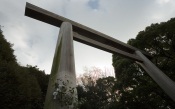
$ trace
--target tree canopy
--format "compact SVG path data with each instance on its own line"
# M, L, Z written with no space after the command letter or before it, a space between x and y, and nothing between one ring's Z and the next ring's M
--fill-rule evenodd
M48 82L48 76L42 71L40 71L37 67L27 66L28 67L21 66L17 63L16 58L13 53L12 44L9 43L4 37L2 33L2 31L0 31L0 109L42 109L46 91Z
M125 108L134 109L142 107L142 109L162 108L163 109L173 109L175 108L175 104L163 91L150 77L142 68L132 61L121 57L117 55L113 55L113 65L115 69L115 73L117 78L117 83L115 87L118 91L120 95L119 97L118 108ZM135 39L129 39L128 44L145 51L151 54L154 57L150 60L157 66L167 75L173 80L175 81L175 66L174 68L175 62L175 18L173 18L169 20L170 21L160 23L152 24L142 31L140 31Z

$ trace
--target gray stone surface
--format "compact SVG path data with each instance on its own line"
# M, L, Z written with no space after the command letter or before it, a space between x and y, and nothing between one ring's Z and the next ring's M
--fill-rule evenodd
M61 26L57 43L54 57L52 67L49 83L48 87L47 92L44 109L74 109L75 106L76 108L77 98L76 84L75 65L74 58L73 39L72 28L71 24L67 22L63 22L62 26Z

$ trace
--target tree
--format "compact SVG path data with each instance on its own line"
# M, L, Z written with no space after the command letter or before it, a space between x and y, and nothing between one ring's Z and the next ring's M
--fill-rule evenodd
M41 89L42 99L41 98L42 105L45 101L45 98L47 90L49 79L49 75L46 75L44 71L38 70L40 69L36 67L38 66L35 66L27 65L27 70L28 70L30 75L34 76L36 78L38 85L39 83L39 88Z
M16 59L14 55L13 54L12 44L9 43L4 37L1 30L0 31L0 109L42 109L43 107L43 97L45 96L45 92L48 82L48 76L42 71L41 71L35 67L30 66L26 67L20 66L19 65L16 61Z
M85 87L89 89L85 89L81 86L79 86L77 87L78 95L79 105L80 109L112 109L111 106L113 105L110 105L116 103L116 93L113 89L114 85L116 81L117 80L113 77L107 77L103 78L100 78L97 80L95 85L93 86L90 85Z
M101 69L94 67L89 70L87 69L85 70L86 74L79 78L83 82L79 82L82 83L77 86L78 96L79 104L79 108L82 109L113 109L112 106L112 104L115 104L116 100L116 93L114 89L113 91L114 84L115 86L116 79L113 77L106 77L105 78L104 73ZM99 78L100 77L102 78Z
M3 64L10 62L16 62L16 58L13 54L14 50L12 48L13 45L8 42L7 41L4 37L2 33L2 31L0 28L0 55L1 53L0 57L0 61L4 61L0 63L5 63Z
M175 108L175 104L174 103L163 91L149 76L142 68L132 61L121 57L117 55L113 55L113 66L114 66L117 79L117 84L115 85L115 89L118 90L118 95L119 102L118 100L117 106L119 109L121 108L125 108L134 109L142 107L142 109L150 109L154 108L167 109L173 109ZM144 31L139 32L139 33L135 39L130 39L127 43L131 45L147 52L151 54L154 57L150 60L157 66L167 75L173 80L175 80L175 67L174 69L175 61L175 18L173 18L169 20L170 21L160 23L160 24L157 23L147 27Z
M15 63L12 62L8 64L1 70L0 71L0 108L3 109L40 109L42 105L41 98L41 90L38 83L35 77L31 75L25 67L21 67L19 66Z

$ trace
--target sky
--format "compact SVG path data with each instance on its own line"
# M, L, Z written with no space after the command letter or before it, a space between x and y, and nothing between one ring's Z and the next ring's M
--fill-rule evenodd
M119 40L126 43L129 39L137 37L138 32L144 30L146 26L156 23L165 22L171 18L175 17L175 0L0 0L0 22L1 28L5 37L10 43L14 44L13 49L15 50L14 53L20 65L26 66L27 64L33 66L37 65L40 70L44 70L48 74L50 74L53 58L59 31L59 28L53 26L25 16L24 17L25 6L27 2L62 16L79 23L103 33ZM95 66L104 70L109 69L107 70L113 72L112 61L112 54L103 51L74 41L75 64L76 70L77 75L83 74L85 67L90 68Z

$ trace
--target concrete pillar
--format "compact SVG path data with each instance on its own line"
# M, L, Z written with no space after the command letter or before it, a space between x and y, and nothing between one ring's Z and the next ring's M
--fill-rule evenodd
M72 109L76 108L77 98L76 82L75 67L74 59L73 40L72 26L71 24L67 22L63 22L61 26L57 43L54 57L52 67L49 83L47 91L46 99L45 100L44 109Z

